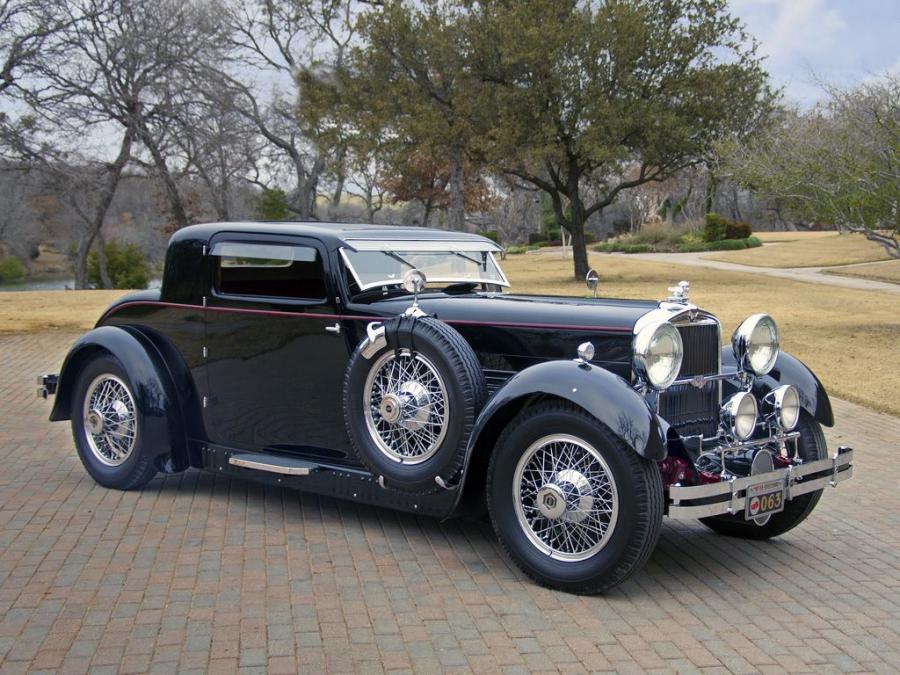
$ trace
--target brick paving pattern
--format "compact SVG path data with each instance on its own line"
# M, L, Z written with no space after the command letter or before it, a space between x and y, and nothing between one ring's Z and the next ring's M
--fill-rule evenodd
M158 477L141 491L124 493L100 488L86 475L77 458L67 423L47 423L48 404L35 398L34 376L47 369L56 370L73 335L51 334L0 336L0 672L213 672L554 671L803 672L900 670L900 518L899 419L837 401L838 427L827 434L830 444L849 443L857 447L855 479L827 493L806 525L772 542L747 542L715 536L697 523L666 521L658 549L642 573L606 596L582 598L544 590L524 578L501 554L487 523L468 521L440 522L190 471L180 476Z

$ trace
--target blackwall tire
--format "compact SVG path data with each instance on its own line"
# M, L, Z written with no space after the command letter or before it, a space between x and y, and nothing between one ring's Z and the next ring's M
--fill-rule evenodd
M74 441L80 458L86 470L97 483L109 488L127 490L142 487L158 473L152 459L145 449L142 436L143 420L133 386L120 362L110 355L96 356L84 366L79 374L72 402L71 423Z
M582 409L568 403L550 402L526 409L508 425L497 442L488 467L487 498L491 521L503 548L523 572L543 586L578 594L597 594L622 583L643 566L655 548L659 536L663 514L663 489L657 464L639 456ZM566 502L561 509L559 498Z
M823 492L820 490L802 495L786 502L784 510L771 516L764 525L758 525L754 522L745 520L742 515L725 515L700 519L700 522L719 534L749 539L762 540L778 536L792 529L804 521L816 506ZM800 432L798 452L803 461L810 461L827 458L827 446L821 426L809 415L803 411L796 430Z
M429 493L441 489L438 480L447 485L456 480L463 465L469 436L486 397L486 383L476 355L464 338L450 326L431 317L399 317L385 322L386 344L373 353L363 351L363 343L351 355L344 381L344 417L353 450L358 459L387 486L413 493Z

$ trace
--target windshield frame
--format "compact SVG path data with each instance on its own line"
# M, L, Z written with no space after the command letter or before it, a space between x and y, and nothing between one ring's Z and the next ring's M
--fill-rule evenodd
M457 244L436 250L429 248L429 250L410 250L401 247L399 251L383 249L376 251L383 253L396 253L401 256L404 252L417 253L445 253L449 255L455 255L461 253L481 253L485 254L498 272L500 279L482 279L476 280L471 278L427 277L427 284L436 283L448 284L465 283L509 287L510 283L494 255L492 250L487 250L483 247L474 246L467 250ZM346 267L351 274L360 292L366 291L371 289L402 285L402 279L384 279L367 283L363 283L352 262L345 247L339 247L339 252ZM375 249L365 249L352 252L376 252ZM396 242L400 244L405 242Z

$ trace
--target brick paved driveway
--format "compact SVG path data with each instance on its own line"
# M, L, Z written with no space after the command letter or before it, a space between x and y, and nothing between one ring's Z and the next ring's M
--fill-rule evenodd
M34 375L58 365L72 335L0 336L0 673L34 670L93 671L357 671L524 670L831 671L900 669L900 539L899 420L837 401L839 425L829 436L829 442L852 442L858 449L855 479L826 495L806 525L778 540L758 544L717 537L694 523L666 523L658 551L641 574L605 597L581 598L548 591L529 583L502 557L488 525L476 522L438 522L193 472L155 480L142 491L125 493L101 489L86 476L75 455L68 425L47 423L48 403L34 399Z

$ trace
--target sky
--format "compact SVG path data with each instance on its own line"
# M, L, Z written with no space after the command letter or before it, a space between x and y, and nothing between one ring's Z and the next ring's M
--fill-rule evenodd
M853 85L888 72L900 72L900 0L729 0L731 13L742 20L748 30L760 42L760 52L767 57L765 64L775 85L783 88L785 97L807 108L823 98L823 91L817 80L823 80L843 86Z

